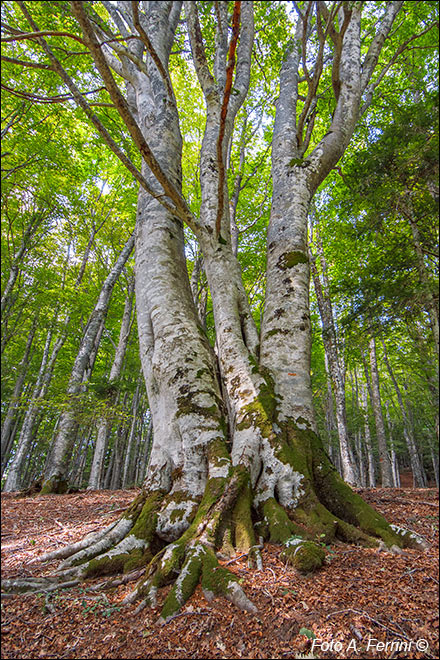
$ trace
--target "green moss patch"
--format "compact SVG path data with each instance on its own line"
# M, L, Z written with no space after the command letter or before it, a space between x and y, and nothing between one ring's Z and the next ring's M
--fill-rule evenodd
M291 252L286 252L280 256L277 263L277 267L283 270L286 270L295 266L301 263L308 263L308 258L306 254L301 251L293 251Z
M287 542L281 556L292 566L302 573L307 573L315 571L321 567L325 558L325 552L323 548L312 542L304 540L300 538L294 538Z

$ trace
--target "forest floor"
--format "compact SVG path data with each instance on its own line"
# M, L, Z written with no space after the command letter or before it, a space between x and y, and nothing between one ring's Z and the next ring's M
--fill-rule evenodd
M165 625L156 625L160 609L145 609L133 617L137 605L122 606L121 602L133 583L98 592L90 589L94 582L82 583L76 587L44 594L17 595L2 599L2 658L300 658L437 658L439 632L438 597L438 489L362 489L362 496L393 523L407 527L424 536L431 545L427 551L406 550L397 555L377 550L339 544L328 547L326 565L314 575L302 576L284 564L280 557L280 547L266 544L262 552L263 570L248 570L246 557L234 557L227 567L242 578L242 586L258 608L257 616L240 611L228 601L219 598L208 604L199 587L180 613ZM117 518L138 491L90 491L60 496L39 496L20 498L13 494L2 494L2 577L7 578L47 575L57 566L56 561L43 565L27 563L44 552L75 541ZM161 594L159 605L168 591L166 587Z

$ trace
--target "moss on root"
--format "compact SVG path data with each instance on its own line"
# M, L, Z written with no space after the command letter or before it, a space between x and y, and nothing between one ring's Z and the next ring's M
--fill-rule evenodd
M202 558L203 550L202 546L197 546L190 549L178 577L168 595L164 603L161 614L161 620L166 621L181 608L181 607L191 596L199 583L202 570Z
M233 512L232 521L234 532L234 546L237 551L242 552L247 552L251 547L255 545L255 533L251 515L252 503L252 491L248 475L246 481L238 498Z
M404 547L404 539L395 533L384 517L368 504L344 482L330 462L319 444L316 448L314 473L318 496L328 510L334 514L342 521L360 529L367 536L381 538L388 547L395 545L399 547ZM343 525L339 527L344 535L345 530ZM319 442L316 437L315 444Z
M106 555L92 559L88 563L85 572L84 577L89 578L120 573L127 573L146 564L151 557L151 553L140 548L136 548L127 553L116 554L110 556Z
M272 543L283 544L294 535L298 535L302 536L306 533L304 529L291 520L283 507L273 498L268 498L261 506L262 512L264 517L259 526L259 530L262 536L267 539Z
M320 568L324 562L325 556L325 552L323 548L312 542L297 538L294 538L287 541L281 555L286 561L301 573L310 573Z
M137 516L134 525L130 533L138 538L150 542L155 533L157 522L157 515L163 501L163 491L157 491L150 494L146 499L143 493L137 499L126 513L126 517Z
M41 489L40 494L44 495L47 494L64 494L68 492L69 485L66 479L61 476L57 476L55 475L43 482Z

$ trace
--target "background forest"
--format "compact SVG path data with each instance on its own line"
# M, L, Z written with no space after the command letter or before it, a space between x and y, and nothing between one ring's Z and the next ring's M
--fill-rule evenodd
M132 235L135 223L138 185L98 137L55 73L41 65L31 42L12 39L20 23L14 2L3 2L2 7L2 235L2 400L2 489L25 489L41 477L61 412L75 400L76 430L70 449L69 482L78 488L129 488L143 483L154 433L140 363L137 335ZM405 29L408 33L405 46L394 51L392 38L385 54L392 63L343 158L318 191L309 219L309 255L312 268L311 297L313 333L312 382L319 429L335 465L340 468L340 445L347 437L359 486L375 486L378 475L378 441L385 436L393 468L394 486L405 473L407 486L438 485L438 70L436 31L431 28L437 2L407 2ZM228 175L232 234L257 325L261 318L265 284L266 234L271 202L270 152L279 70L292 3L258 2L255 11L256 29L250 91L237 119L229 149ZM205 123L204 102L192 64L186 31L182 22L170 62L172 81L178 100L183 141L183 189L195 214L200 206L199 152ZM128 154L132 147L126 130L101 86L89 59L61 36L52 36L53 45L88 89L90 104ZM211 344L215 345L212 305L197 241L189 229L185 229L187 262L193 293ZM73 394L69 384L90 322L101 324L78 391ZM62 1L51 14L48 2L32 4L40 26L53 31L68 25L69 15ZM199 3L205 42L209 45L209 16L214 2ZM313 116L318 141L320 121L328 113L325 88ZM98 479L94 471L94 451L99 433L106 441ZM369 17L374 30L374 8Z

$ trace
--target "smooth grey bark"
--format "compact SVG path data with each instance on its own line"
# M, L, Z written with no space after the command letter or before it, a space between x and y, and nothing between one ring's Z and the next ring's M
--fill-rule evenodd
M130 470L133 458L133 449L137 420L137 415L139 403L141 383L139 379L138 380L136 390L134 394L131 413L132 417L127 441L122 478L122 488L126 488L132 485L129 480Z
M310 244L309 246L309 256L311 272L321 320L323 343L327 359L328 373L334 395L337 425L343 478L348 483L352 485L359 485L359 476L351 448L347 425L345 393L345 375L340 363L336 331L330 295L326 261L318 229L313 221L311 225L311 237L314 241L319 256L321 271L321 276ZM316 233L313 238L313 229Z
M392 475L393 483L393 487L400 488L400 475L397 454L396 456L394 437L393 433L394 429L394 426L391 419L389 408L389 401L388 398L385 402L386 415L388 430L388 445L390 448L390 460Z
M128 344L132 324L131 320L134 291L134 277L129 285L122 317L120 329L119 338L109 376L108 383L110 390L115 386L121 375L122 371L123 363ZM88 489L99 489L101 484L104 457L106 448L108 434L110 429L111 421L106 411L100 421L98 427L90 475L88 485ZM108 404L107 408L113 406L115 399L115 394L109 396Z
M421 461L419 455L414 437L414 432L412 426L411 421L405 408L401 391L390 363L384 342L382 342L383 352L383 358L392 382L395 390L402 419L403 425L403 432L409 455L415 488L422 488L427 486L426 475Z
M382 487L393 487L393 481L390 457L389 456L382 410L382 406L380 392L378 366L377 367L376 345L375 338L371 337L369 344L369 350L371 377L369 390L375 421L377 442L379 451L380 471L381 475Z
M325 419L325 428L328 441L327 451L333 464L334 464L340 474L342 474L339 451L339 442L335 447L334 440L337 435L337 430L334 409L334 401L332 387L329 379L327 377L327 384L324 407Z
M153 426L151 420L145 432L143 427L144 444L143 447L142 454L138 463L136 474L136 485L144 482L145 477L152 446L153 440Z
M71 462L69 476L69 482L72 486L76 486L80 487L83 473L87 456L88 447L93 434L93 428L91 428L86 431L83 431L79 440L76 444L74 459Z
M2 475L6 466L14 437L12 433L14 426L14 422L22 393L25 380L30 360L32 344L34 340L38 316L36 316L29 333L23 356L17 369L17 377L14 388L2 426L1 433L1 451Z
M43 478L45 483L61 481L65 477L66 465L66 454L76 422L75 418L74 401L81 389L85 373L90 364L91 356L96 346L96 340L101 330L107 314L113 288L133 250L134 244L134 235L132 234L121 251L115 263L104 282L93 311L90 316L82 338L80 346L74 362L66 394L69 402L69 407L61 413L59 423L58 432L51 447Z
M21 486L25 466L26 462L29 458L29 452L33 437L33 430L35 421L39 413L38 401L44 393L44 378L49 358L49 354L53 331L51 327L47 333L39 370L32 393L31 400L28 405L14 457L9 467L7 476L5 481L4 490L6 492L19 490Z
M369 87L371 78L384 42L401 7L402 2L389 2L366 56L362 58L360 25L362 7L357 3L340 6L338 14L340 33L333 35L338 58L337 66L335 57L333 73L337 76L334 86L336 104L328 131L311 153L307 154L314 122L316 98L316 88L311 80L305 106L299 111L299 68L301 64L304 39L310 29L310 14L300 11L294 40L282 64L280 78L280 93L276 103L276 114L272 145L272 171L273 189L272 208L267 239L267 276L265 305L262 327L261 361L275 376L277 393L283 398L279 408L288 417L293 417L300 426L316 429L311 393L310 372L309 260L307 246L307 218L310 202L317 188L341 157L349 143L360 115L370 103L373 88ZM315 62L315 73L319 73L319 62ZM319 5L324 10L324 2Z
M368 415L368 394L366 386L362 385L361 388L361 407L364 418L364 438L368 463L368 488L376 488L375 467L371 438Z

